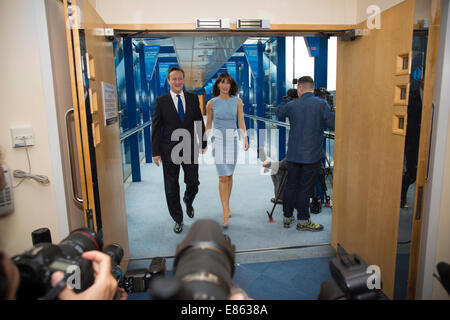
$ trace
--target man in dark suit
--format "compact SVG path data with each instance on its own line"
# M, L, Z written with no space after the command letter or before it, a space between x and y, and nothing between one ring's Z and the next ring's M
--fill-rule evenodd
M309 204L311 191L319 176L321 166L321 162L324 157L323 142L324 129L327 128L334 130L334 116L327 102L323 99L319 98L314 95L314 80L308 76L298 78L298 99L280 105L275 112L277 116L281 118L288 117L290 122L289 145L286 158L287 158L288 173L284 193L283 203L284 221L284 227L289 228L291 223L295 220L293 213L294 208L296 208L298 221L297 226L297 230L302 231L323 231L323 226L310 220Z
M199 153L205 153L207 142L202 139L205 127L200 109L197 95L183 91L184 79L184 72L181 68L175 67L168 71L168 80L170 87L170 92L156 98L152 120L152 150L154 163L158 166L162 161L166 200L170 214L175 222L174 233L180 233L183 229L183 212L180 202L180 190L179 181L180 165L183 169L186 189L183 200L186 205L186 211L190 219L194 217L193 202L198 191L199 182L198 169L198 159Z

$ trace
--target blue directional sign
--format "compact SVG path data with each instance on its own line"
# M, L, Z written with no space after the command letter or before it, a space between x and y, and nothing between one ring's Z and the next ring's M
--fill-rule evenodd
M162 87L164 87L168 72L171 65L172 64L165 63L161 63L160 65L159 63L159 67L160 85Z
M237 67L236 62L227 62L226 65L227 71L231 76L232 77L237 81Z
M317 57L319 56L320 42L320 37L305 37L305 38L309 52L311 57Z
M155 67L157 61L160 48L160 46L158 45L152 45L148 46L145 46L144 49L145 64L146 78L149 82L151 80Z
M243 47L245 54L250 66L251 70L253 74L254 78L257 78L258 72L258 45L256 44L246 44L248 45L243 45Z

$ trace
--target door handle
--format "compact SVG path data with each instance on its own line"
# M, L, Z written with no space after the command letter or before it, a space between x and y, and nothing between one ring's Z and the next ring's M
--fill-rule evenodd
M72 145L71 134L69 119L69 115L74 113L74 109L72 108L65 113L65 121L67 137L67 141L68 145L67 144L69 162L70 168L71 177L72 189L72 197L74 201L80 205L83 205L83 199L78 196L76 190L74 174L74 169L75 169L72 161L73 151Z

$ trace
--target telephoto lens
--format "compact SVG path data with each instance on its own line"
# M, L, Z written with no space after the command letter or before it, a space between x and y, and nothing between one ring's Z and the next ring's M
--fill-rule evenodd
M183 242L177 245L174 264L175 275L182 283L180 295L180 299L196 300L224 300L228 299L232 285L232 279L234 272L235 250L235 246L231 243L230 238L224 235L219 224L213 220L203 219L197 221L193 224Z
M68 237L61 241L59 246L67 259L70 259L79 256L85 252L95 250L102 251L103 247L103 243L101 239L97 235L95 232L93 232L86 228L82 228L74 230L70 233Z

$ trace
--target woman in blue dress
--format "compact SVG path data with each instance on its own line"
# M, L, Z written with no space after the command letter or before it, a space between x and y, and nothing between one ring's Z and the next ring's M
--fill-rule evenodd
M243 145L245 152L249 148L244 118L243 107L243 103L241 99L237 97L238 90L238 86L235 80L227 73L221 73L217 79L213 87L213 94L214 98L208 101L206 108L207 117L206 130L207 135L212 134L213 155L215 159L216 168L219 176L219 190L223 213L222 224L224 228L228 227L231 212L229 204L233 181L233 175L237 160L238 150L237 151L238 129L235 122L238 122L239 129L244 140ZM212 129L213 123L215 127Z

